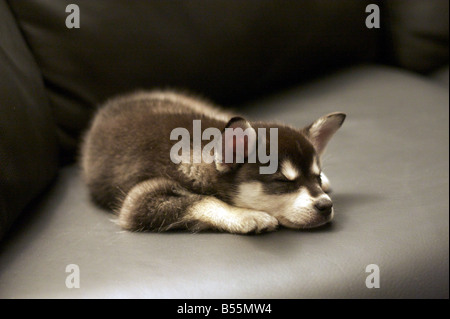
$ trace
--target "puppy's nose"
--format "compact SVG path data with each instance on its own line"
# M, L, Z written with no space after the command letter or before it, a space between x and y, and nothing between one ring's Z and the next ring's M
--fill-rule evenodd
M317 201L314 206L318 211L320 213L323 215L327 216L331 214L332 210L333 204L331 200L327 198L322 198L318 200Z

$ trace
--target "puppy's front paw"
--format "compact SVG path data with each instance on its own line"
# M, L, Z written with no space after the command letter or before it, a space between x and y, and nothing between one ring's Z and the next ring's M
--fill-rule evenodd
M260 233L264 231L272 231L276 229L278 225L278 220L272 216L265 212L238 207L230 205L214 197L205 197L194 204L188 209L184 221L188 223L193 222L200 229L214 229L237 234Z
M252 233L259 233L269 231L274 231L278 226L278 220L272 216L267 213L258 211L250 211L242 215L242 219L237 226L235 233L245 234Z

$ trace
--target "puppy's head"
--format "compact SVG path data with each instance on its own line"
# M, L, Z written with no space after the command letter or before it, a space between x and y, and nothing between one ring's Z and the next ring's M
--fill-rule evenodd
M269 174L261 174L259 169L263 164L258 160L254 163L247 163L239 165L235 170L233 181L231 200L234 205L247 208L266 212L276 217L283 226L297 229L318 227L330 221L333 217L334 213L332 201L328 195L329 183L321 168L321 159L327 144L336 131L340 128L345 119L345 113L332 113L318 119L310 125L300 130L285 126L256 123L252 125L256 132L258 128L278 127L277 152L278 163L276 172ZM267 134L266 150L269 154L270 146L274 141L269 139ZM258 148L259 144L255 146L248 145L249 150ZM243 122L246 128L250 127L249 122Z

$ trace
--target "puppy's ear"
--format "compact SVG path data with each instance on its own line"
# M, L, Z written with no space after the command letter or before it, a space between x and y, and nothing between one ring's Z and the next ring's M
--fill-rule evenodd
M219 171L229 171L245 161L249 155L255 152L257 139L256 132L247 120L241 117L233 117L227 124L222 133L222 144L221 153L216 155L216 166Z
M305 128L304 131L308 137L315 148L318 155L321 156L324 152L327 145L329 141L334 134L342 125L347 115L343 113L331 113L320 118Z

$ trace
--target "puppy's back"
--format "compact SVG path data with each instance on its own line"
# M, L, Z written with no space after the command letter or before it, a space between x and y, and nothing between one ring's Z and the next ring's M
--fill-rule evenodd
M99 109L86 133L81 150L81 163L84 177L94 201L103 207L114 208L118 206L125 195L133 186L144 180L156 177L168 177L176 180L177 171L169 156L173 143L170 139L170 133L174 128L181 127L188 129L192 135L192 124L194 119L201 119L203 127L219 127L224 126L231 115L220 110L204 100L184 94L172 92L156 91L152 92L139 92L109 100Z

